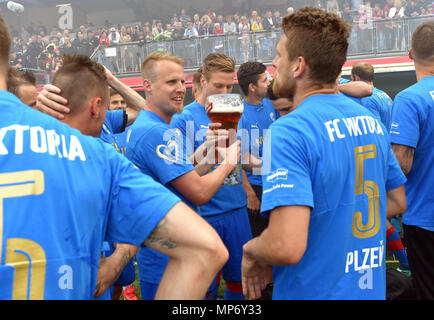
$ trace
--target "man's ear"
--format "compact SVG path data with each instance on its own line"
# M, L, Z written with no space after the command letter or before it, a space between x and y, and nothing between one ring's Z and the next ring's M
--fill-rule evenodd
M252 92L254 93L256 88L256 85L252 83L251 82L248 86L248 89L249 93Z
M89 102L89 107L90 117L93 118L99 118L100 116L101 111L102 99L99 97L93 97Z
M409 54L408 55L410 59L414 60L412 52L412 48L409 49Z
M292 70L293 74L293 77L296 78L303 76L303 75L306 71L307 65L304 57L300 56L297 59L296 63L294 63L294 66Z
M152 88L152 85L150 80L148 79L144 79L143 82L144 91L146 92L150 92Z

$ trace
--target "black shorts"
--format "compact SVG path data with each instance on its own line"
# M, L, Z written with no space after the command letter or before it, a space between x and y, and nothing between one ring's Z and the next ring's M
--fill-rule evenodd
M429 300L434 300L434 232L415 226L403 224L404 238L404 242L407 248L407 254L414 285L418 299Z

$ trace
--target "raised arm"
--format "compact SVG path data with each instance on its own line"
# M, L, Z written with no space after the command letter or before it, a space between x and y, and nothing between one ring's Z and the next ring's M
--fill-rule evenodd
M127 105L126 111L128 115L128 119L127 126L133 123L137 117L140 111L144 108L146 101L142 96L133 89L129 87L112 74L106 67L105 70L105 76L106 74L108 84L121 95L124 99Z
M363 81L351 81L346 83L340 84L338 84L338 90L350 96L360 98L371 96L373 93L373 86Z
M226 149L226 156L222 163L214 170L206 175L200 176L195 169L169 182L190 201L196 205L201 206L207 202L216 193L223 183L225 178L231 173L238 163L240 156L240 141L236 141Z

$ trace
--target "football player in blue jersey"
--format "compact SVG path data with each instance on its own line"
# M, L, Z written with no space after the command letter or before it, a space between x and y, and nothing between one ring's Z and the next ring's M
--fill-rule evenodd
M227 259L227 251L215 231L201 218L165 188L137 170L134 165L106 144L96 139L82 135L79 131L25 105L5 89L11 39L4 20L0 17L0 96L2 107L2 116L0 120L0 243L0 299L91 299L114 281L118 275L118 267L130 260L132 251L124 251L105 260L98 271L100 255L104 239L114 243L125 243L136 247L145 245L170 255L171 259L156 296L165 299L197 299L203 297L213 278ZM92 127L100 124L108 105L108 89L104 71L95 65L79 78L84 90L97 92L97 96L83 101L81 107L92 119ZM100 280L97 285L97 273Z
M358 62L353 65L351 72L351 82L358 81L362 81L373 87L373 95L360 99L359 103L372 112L376 117L382 121L388 131L390 131L393 102L387 93L375 87L374 86L374 69L372 65L366 62ZM406 251L402 243L400 235L399 236L400 223L396 216L395 217L387 221L387 246L398 260L400 264L397 270L408 276L412 275L409 269L408 259Z
M237 79L244 96L244 110L238 125L238 129L243 138L242 141L248 144L248 150L245 154L249 157L249 153L256 158L260 160L263 154L263 141L269 127L279 116L279 112L275 110L271 101L267 96L268 89L270 84L270 75L266 71L266 67L263 63L251 61L241 64L237 72ZM262 178L260 173L254 173L246 170L246 175L247 179L243 179L243 183L247 196L248 203L247 208L253 237L259 236L266 226L268 221L265 217L259 214L262 195ZM266 291L271 291L268 295L271 299L272 285L272 275L268 274L266 281ZM266 297L265 291L262 296Z
M126 155L140 170L165 186L176 194L193 209L198 211L197 206L202 206L210 200L239 162L240 152L239 140L227 148L223 148L224 158L216 170L208 172L215 163L213 162L207 163L207 158L203 158L199 163L192 163L185 152L187 148L183 143L184 137L178 129L171 129L169 125L173 115L182 111L186 89L185 84L185 76L182 59L168 53L154 52L147 56L142 65L142 74L146 100L145 108L140 113L137 119L128 131ZM149 248L141 248L137 255L138 268L142 294L142 299L153 299L166 267L169 257L161 254ZM215 154L214 146L219 139L226 140L228 134L217 137L207 139L206 129L203 146L208 144L214 148L206 153Z
M419 299L434 300L434 199L432 195L432 183L434 179L434 171L433 167L434 159L433 141L434 135L434 20L418 25L412 36L412 42L409 55L414 61L417 83L399 93L395 98L392 116L391 135L392 148L407 179L405 186L408 204L407 210L403 216L403 228L409 263L415 289Z
M351 81L362 81L368 84L373 87L373 94L369 96L365 97L361 99L361 104L364 106L380 119L386 127L387 130L390 131L392 108L394 103L387 93L375 87L374 86L374 69L372 65L366 62L359 62L352 65L351 76Z
M305 7L283 19L282 34L273 63L275 67L273 90L278 97L286 97L294 101L294 110L274 122L270 127L271 133L266 136L265 147L269 144L270 152L264 153L263 164L270 168L263 178L262 212L270 211L268 226L259 237L254 238L245 245L242 268L244 292L254 298L260 297L264 282L264 270L273 266L273 299L385 299L386 284L385 265L386 216L402 213L405 209L404 177L390 147L388 135L385 127L364 108L336 92L336 80L346 59L350 26L341 18L313 7Z
M230 253L229 261L222 270L222 276L226 284L225 298L229 300L244 299L241 286L241 267L242 245L252 238L247 211L247 200L242 180L246 178L240 162L215 195L205 204L200 207L199 214L215 228L224 242ZM194 102L184 107L182 113L174 116L171 123L172 128L179 129L186 138L186 144L190 148L186 151L188 155L198 151L206 139L204 134L212 124L206 112L205 107L207 97L214 94L232 93L235 75L235 63L232 58L220 53L214 53L207 56L202 67L201 86L201 91ZM214 287L209 289L211 293L219 288ZM219 166L215 166L213 172L218 170ZM214 297L216 294L210 293L210 298Z

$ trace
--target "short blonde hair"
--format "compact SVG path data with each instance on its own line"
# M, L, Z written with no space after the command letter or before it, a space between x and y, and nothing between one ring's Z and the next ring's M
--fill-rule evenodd
M210 53L204 60L204 64L202 69L202 73L207 81L211 78L211 73L217 71L224 72L228 73L235 72L235 61L227 55L219 53Z
M185 61L181 58L172 54L168 53L160 52L153 52L148 55L144 61L143 61L141 70L143 79L148 79L154 82L157 78L157 74L155 68L155 66L156 62L165 60L174 62L180 65L182 65Z

